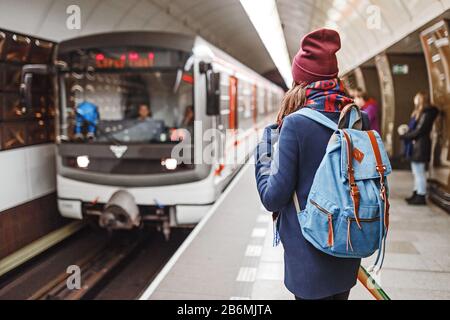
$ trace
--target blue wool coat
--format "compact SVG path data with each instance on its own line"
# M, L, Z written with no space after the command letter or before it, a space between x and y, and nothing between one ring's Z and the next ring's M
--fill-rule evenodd
M279 135L276 126L266 128L263 139L258 146L256 154L256 175L258 191L263 204L268 211L280 213L278 224L280 237L285 251L285 284L288 290L298 297L305 299L320 299L348 291L356 284L358 271L360 264L360 259L346 259L336 258L323 253L315 248L303 237L292 198L295 190L299 198L301 210L305 209L308 196L317 170L325 154L328 143L333 133L331 130L299 114L292 114L285 119L282 129ZM340 113L323 113L337 124ZM368 128L368 117L364 115L364 127ZM273 147L277 141L276 151Z

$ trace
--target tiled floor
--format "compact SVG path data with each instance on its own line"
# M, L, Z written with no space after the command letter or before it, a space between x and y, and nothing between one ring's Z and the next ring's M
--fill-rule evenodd
M150 299L250 299L273 300L293 300L293 295L286 290L283 284L284 271L282 245L274 249L272 245L273 228L270 215L261 207L256 190L252 167L248 165L243 171L240 179L216 209L210 219L206 220L203 228L181 254L152 294ZM391 187L391 225L384 268L377 280L392 299L450 299L450 215L432 205L427 207L408 207L402 199L409 195L412 181L409 172L395 172L390 179ZM359 283L351 293L350 299L374 299ZM362 263L366 266L372 265L370 259Z
M381 285L392 299L450 299L450 215L432 205L428 207L408 207L403 199L409 195L412 182L410 174L406 172L395 172L390 179L392 208L391 213L391 230L388 239L387 252L384 267L378 279ZM272 248L271 232L268 232L259 265L259 270L254 284L251 299L292 299L292 295L282 286L283 272L283 248ZM373 299L359 283L353 290L350 299ZM371 265L371 258L362 263L366 266ZM268 222L267 229L272 228L272 224Z

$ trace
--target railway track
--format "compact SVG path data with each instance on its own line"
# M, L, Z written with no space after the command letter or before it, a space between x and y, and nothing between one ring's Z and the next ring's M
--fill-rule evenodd
M111 236L105 233L101 234L91 231L87 231L50 252L29 262L22 269L0 278L0 300L71 300L94 299L135 299L146 288L191 231L183 228L174 232L170 241L165 241L163 235L153 230L143 230L139 232L115 234ZM80 287L71 287L74 272L67 272L69 266L75 266L80 277Z
M79 273L83 278L82 286L79 288L69 289L68 281L71 274L64 272L61 273L31 296L28 300L80 300L95 289L102 281L106 277L121 263L125 261L142 242L142 238L131 242L116 244L109 244L104 246L99 249L88 254L75 264L79 269Z

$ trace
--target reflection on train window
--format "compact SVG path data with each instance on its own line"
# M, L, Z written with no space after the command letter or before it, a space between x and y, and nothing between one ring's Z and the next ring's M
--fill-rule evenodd
M2 88L6 91L13 91L18 92L20 87L21 75L21 67L19 66L7 65L6 67L5 65L4 78L4 88Z
M19 94L22 65L29 62L34 63L50 63L54 45L53 43L0 31L0 73L0 150L5 150L54 141L54 120L56 112L52 94L52 88L49 76L37 75L33 76L33 104L31 109L25 110L22 106Z
M33 63L41 64L45 64L49 63L52 55L53 45L53 43L40 40L34 40L33 43L31 54L30 62Z
M9 149L18 147L25 146L27 142L26 139L27 136L26 131L26 123L22 122L16 123L4 123L2 129L3 140L3 144L2 149Z
M0 99L0 103L2 118L4 120L14 120L19 119L26 118L29 114L25 112L26 110L22 107L19 95L13 94L3 94Z
M36 121L30 122L30 123L28 127L28 133L27 131L29 142L28 140L28 144L37 144L46 142L48 139L48 132L46 124L43 120L38 120L40 121Z
M4 59L3 58L3 56L5 45L6 39L6 35L5 33L0 31L0 60Z
M31 42L30 38L21 35L13 34L8 44L6 59L7 61L16 62L26 62L28 57L31 46Z
M62 126L69 126L69 140L95 135L95 142L106 143L113 141L118 141L122 143L164 143L177 142L185 137L187 132L192 135L194 129L193 78L191 74L176 69L169 71L109 72L93 74L85 73L74 73L66 74L68 116Z
M27 118L31 118L42 119L46 117L54 118L55 112L54 106L50 106L53 102L47 95L43 94L37 94L33 95L33 106L31 110L25 110L21 104L21 100L19 94L9 94L5 93L0 96L0 118L4 120L15 120Z
M52 121L47 121L46 125L48 141L53 142L54 142L56 137L55 127L55 123L52 119Z
M49 102L47 96L44 94L37 94L33 95L33 109L31 112L33 116L37 119L41 119L45 117L47 115L48 111L48 106Z
M41 75L34 75L33 78L33 84L32 88L33 92L45 92L50 94L51 92L51 80L49 76ZM20 78L20 73L19 75L19 80Z

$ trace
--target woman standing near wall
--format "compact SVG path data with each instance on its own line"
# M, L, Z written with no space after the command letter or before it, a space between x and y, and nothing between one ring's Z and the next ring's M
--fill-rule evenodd
M426 174L427 166L431 159L432 144L430 136L433 126L439 112L437 108L432 106L427 92L421 91L414 98L415 110L412 115L412 120L415 124L407 133L401 136L401 139L412 142L411 163L412 171L414 176L415 186L413 195L406 201L411 205L426 205L427 185L427 178Z

